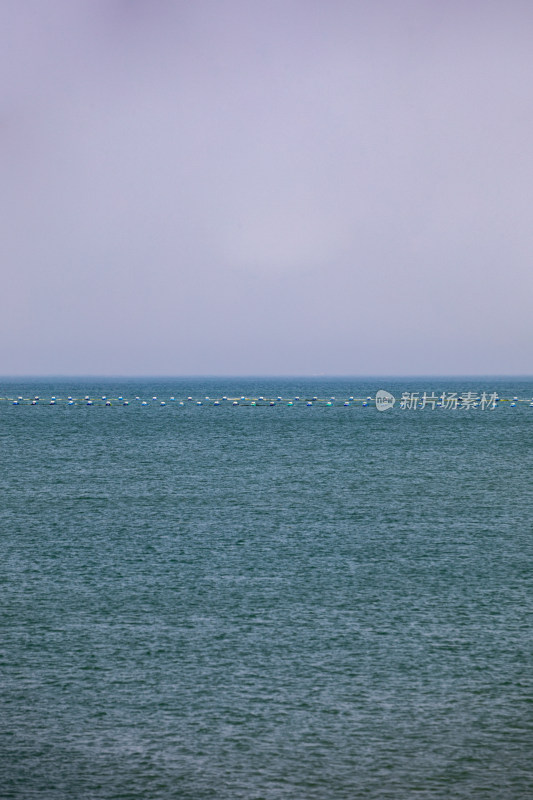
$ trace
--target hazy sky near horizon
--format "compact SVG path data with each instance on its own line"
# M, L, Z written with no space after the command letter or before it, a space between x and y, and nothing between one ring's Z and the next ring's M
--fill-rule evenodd
M197 0L1 0L0 5L0 137L1 213L0 374L533 374L533 4L528 0Z

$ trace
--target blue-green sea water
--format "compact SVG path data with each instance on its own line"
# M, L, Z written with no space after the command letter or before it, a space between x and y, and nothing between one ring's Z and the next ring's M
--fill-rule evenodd
M5 800L217 799L224 800L394 800L448 798L528 800L533 796L532 556L533 552L533 380L195 379L139 381L5 380L0 384L0 600L0 796ZM380 388L392 391L496 392L508 399L493 409L392 409L383 413L360 401ZM212 401L224 397L284 398L272 405ZM88 408L84 396L99 399Z

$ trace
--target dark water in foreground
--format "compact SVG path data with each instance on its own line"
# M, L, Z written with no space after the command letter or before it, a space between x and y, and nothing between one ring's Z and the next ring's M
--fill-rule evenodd
M414 411L336 406L250 407L177 405L186 395L363 396L378 389L485 390L532 399L533 381L269 381L69 382L1 384L1 396L121 395L177 399L164 406L17 406L0 401L0 599L0 797L47 800L124 798L220 800L469 798L528 799L533 796L532 594L533 508L533 409L525 402L483 411Z

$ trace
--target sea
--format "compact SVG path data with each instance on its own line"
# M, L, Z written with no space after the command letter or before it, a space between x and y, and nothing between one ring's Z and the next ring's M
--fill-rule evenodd
M533 796L533 378L200 378L0 379L0 797L4 800L459 800L530 800ZM380 388L392 394L395 404L380 412L373 399Z

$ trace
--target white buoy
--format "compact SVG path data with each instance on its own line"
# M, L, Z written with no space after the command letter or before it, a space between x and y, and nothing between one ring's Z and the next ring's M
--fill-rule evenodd
M36 403L38 402L34 399L35 400L32 400L31 404L34 405L38 404Z
M176 400L175 399L175 397L173 396L169 399L172 401Z
M129 405L128 401L124 401L123 404L123 406L127 406Z
M350 405L348 401L345 401L344 404L344 406L348 406Z
M234 401L233 401L232 405L234 406L238 406L238 401L236 400Z
M219 406L220 404L221 403L217 400L218 401L214 401L213 405L215 406Z
M68 402L68 405L74 405L74 402L71 398Z
M111 403L108 399L105 404L105 406L111 406Z
M165 406L166 405L165 401L161 401L160 404L161 406Z
M190 395L187 399L188 401L192 401L192 397Z
M142 401L141 405L143 406L147 406L147 401Z
M87 402L87 406L92 406L93 404L92 400L88 400Z
M307 401L306 405L308 406L312 406L312 402L311 401Z
M200 405L201 407L202 403L201 401L197 401L196 403L199 407Z
M14 400L12 404L14 405L18 405L18 403L19 405L18 400Z

